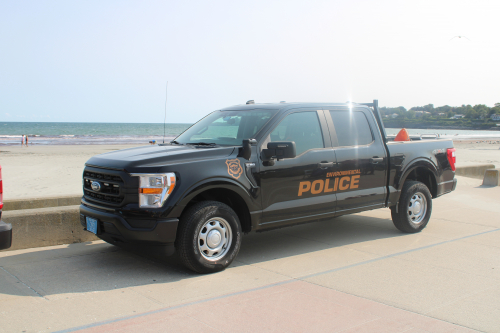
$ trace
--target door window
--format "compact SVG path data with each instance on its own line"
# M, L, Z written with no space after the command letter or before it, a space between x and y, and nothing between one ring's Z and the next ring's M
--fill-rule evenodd
M293 113L285 117L273 131L271 132L269 141L273 142L280 141L294 141L296 145L296 154L298 155L310 149L317 148L324 148L324 143L317 112L311 112L301 112Z
M331 116L334 124L339 146L350 146L367 145L374 141L371 130L366 117L363 112L356 111L352 112L346 111L330 111Z

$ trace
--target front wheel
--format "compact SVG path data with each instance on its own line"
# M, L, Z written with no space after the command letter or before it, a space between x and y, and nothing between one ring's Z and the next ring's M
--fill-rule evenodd
M176 248L183 264L188 268L199 273L212 273L221 271L230 265L238 253L240 248L242 231L238 217L234 211L227 205L216 201L206 201L195 204L181 217L176 243Z
M391 214L394 225L401 231L407 233L414 233L419 232L426 227L431 215L432 207L432 197L429 190L425 184L417 181L406 181L403 187L400 199L396 210L396 206L391 207Z

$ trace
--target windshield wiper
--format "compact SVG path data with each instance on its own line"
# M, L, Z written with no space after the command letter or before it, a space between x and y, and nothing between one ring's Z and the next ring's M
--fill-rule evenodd
M180 143L175 140L174 140L169 143L179 144L177 145L182 145L182 143Z
M186 145L193 145L208 146L214 146L217 144L213 143L199 142L195 142L197 143L186 143Z

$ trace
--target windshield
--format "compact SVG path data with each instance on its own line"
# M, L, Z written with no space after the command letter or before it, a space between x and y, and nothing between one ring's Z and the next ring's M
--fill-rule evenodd
M180 144L206 144L229 145L241 145L243 139L253 138L254 136L268 121L272 117L276 114L278 110L253 110L249 111L215 111L199 121L180 135L174 141Z

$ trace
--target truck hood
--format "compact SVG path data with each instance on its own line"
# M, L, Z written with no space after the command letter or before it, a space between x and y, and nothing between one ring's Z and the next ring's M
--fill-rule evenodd
M210 147L186 145L153 145L126 149L114 151L94 156L87 161L85 165L90 166L120 170L131 172L157 172L161 167L174 164L188 163L201 160L227 157L233 153L236 147Z

